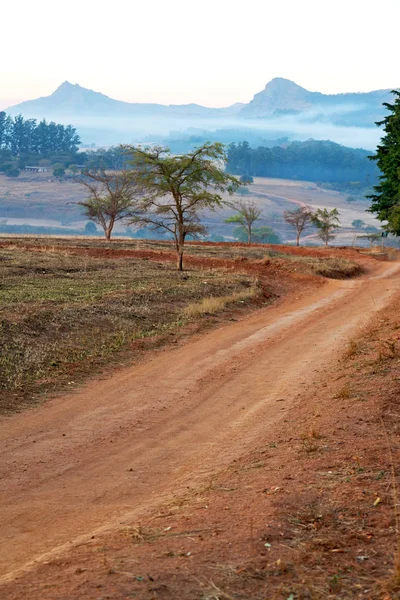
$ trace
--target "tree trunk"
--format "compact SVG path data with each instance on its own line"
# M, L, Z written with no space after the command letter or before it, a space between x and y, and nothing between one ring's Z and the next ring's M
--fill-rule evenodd
M252 236L251 227L249 227L248 230L248 244L251 244L252 240Z
M111 240L111 236L113 228L113 224L110 224L109 222L109 224L103 227L106 239L106 241L110 242Z
M183 228L183 224L179 224L178 234L175 239L176 239L176 245L178 257L177 264L178 271L183 271L183 254L184 250L185 234Z
M179 248L178 250L178 254L177 265L178 271L183 271L183 249Z
M300 234L297 234L296 239L296 246L299 246Z
M105 225L103 225L103 230L105 235L106 241L110 242L111 240L111 230Z

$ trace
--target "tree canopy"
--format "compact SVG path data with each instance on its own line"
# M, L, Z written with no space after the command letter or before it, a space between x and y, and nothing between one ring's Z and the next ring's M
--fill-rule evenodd
M366 150L349 148L330 141L323 141L309 140L305 142L294 142L280 146L251 148L248 142L233 143L228 146L228 157L227 170L231 173L247 177L258 176L305 180L317 182L331 182L337 184L348 184L350 188L354 187L355 191L372 186L378 176L378 169L368 159L369 152Z
M378 185L374 186L374 192L368 196L372 201L370 211L376 214L379 220L388 222L386 229L397 236L400 235L400 92L393 90L392 92L395 97L394 104L384 103L389 112L383 120L377 123L378 126L383 126L384 134L377 148L375 155L371 156L371 160L375 161L381 172Z
M226 157L224 145L217 143L207 143L191 152L178 156L170 154L169 149L162 147L142 148L126 145L125 150L132 166L132 175L143 194L139 209L130 222L138 228L147 227L157 230L163 230L172 235L175 242L179 270L183 270L183 258L185 239L206 233L206 229L201 220L202 212L206 209L213 209L224 204L223 193L233 194L240 185L236 178L224 172Z
M80 143L80 139L75 129L70 125L57 124L53 122L48 123L45 119L38 123L36 119L25 119L21 114L13 118L2 111L0 113L0 150L9 150L12 156L19 156L22 154L35 154L44 157L57 153L76 153Z

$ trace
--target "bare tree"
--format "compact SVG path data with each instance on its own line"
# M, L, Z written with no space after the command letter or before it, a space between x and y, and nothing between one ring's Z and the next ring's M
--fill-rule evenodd
M293 210L284 212L284 220L291 226L295 229L296 233L296 246L299 246L300 242L300 237L302 233L306 228L312 224L314 214L312 210L309 206L305 205Z
M80 182L88 190L88 195L87 199L76 203L84 208L84 213L87 218L96 223L100 224L103 229L107 241L111 241L111 236L115 223L120 220L127 219L132 216L140 196L139 189L131 173L128 169L124 168L119 170L93 169L84 172Z
M246 230L248 242L250 244L252 240L252 228L254 223L260 218L262 211L253 200L243 201L245 200L240 200L233 203L229 203L229 206L238 213L231 216L224 221L227 223L236 223L241 225Z
M222 192L234 193L240 185L236 178L224 172L223 167L226 157L223 145L219 143L207 143L187 154L176 156L170 154L168 148L158 147L144 149L126 146L127 155L131 157L132 173L136 183L143 190L143 198L130 223L139 228L148 227L158 230L160 229L172 234L176 246L178 270L183 270L183 258L185 239L206 233L206 228L201 222L201 211L207 208L212 209L223 204Z
M339 211L335 208L329 211L327 208L319 209L313 214L313 223L319 230L318 236L325 244L325 246L328 246L328 242L335 238L334 237L333 232L340 228Z

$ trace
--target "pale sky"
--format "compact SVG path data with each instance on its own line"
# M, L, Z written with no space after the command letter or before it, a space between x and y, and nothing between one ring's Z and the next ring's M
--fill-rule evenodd
M0 109L24 100L48 95L65 80L101 92L114 98L131 102L155 102L165 104L180 104L194 102L208 106L226 106L235 102L247 102L274 77L286 77L311 90L330 93L400 87L398 26L400 14L400 0L221 0L71 0L61 3L50 0L7 0L1 11L0 58Z

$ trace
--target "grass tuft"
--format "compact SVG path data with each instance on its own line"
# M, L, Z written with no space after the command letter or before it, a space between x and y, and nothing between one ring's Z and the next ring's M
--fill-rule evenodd
M183 312L186 317L191 318L195 318L204 315L214 314L223 310L227 307L227 305L248 300L256 296L258 290L254 287L249 289L231 294L227 296L215 297L211 297L203 298L200 302L192 303L185 307Z

